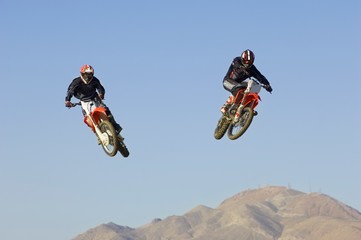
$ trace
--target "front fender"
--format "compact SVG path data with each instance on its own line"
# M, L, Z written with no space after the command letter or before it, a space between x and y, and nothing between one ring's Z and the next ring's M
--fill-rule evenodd
M97 125L98 123L99 125L99 119L107 120L108 119L107 114L107 110L103 107L97 107L92 111L91 116Z
M253 110L256 107L261 99L259 95L256 93L249 93L245 98L245 100L244 105L246 106L250 105L252 108Z

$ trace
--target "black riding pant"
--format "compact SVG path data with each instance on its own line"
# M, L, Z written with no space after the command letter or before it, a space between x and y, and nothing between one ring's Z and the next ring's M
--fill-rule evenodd
M234 80L229 78L225 78L223 81L223 85L224 89L228 91L234 96L236 96L236 95L240 89L245 88L247 88L247 82L245 82L239 83Z

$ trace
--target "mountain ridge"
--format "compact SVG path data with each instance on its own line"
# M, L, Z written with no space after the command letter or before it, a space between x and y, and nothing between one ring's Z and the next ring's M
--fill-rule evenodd
M246 190L226 199L216 208L212 208L202 205L197 206L180 216L173 215L163 219L155 219L151 222L137 228L131 228L113 223L103 224L89 230L77 236L72 240L161 240L165 239L172 240L224 240L229 239L262 240L297 240L301 239L316 240L337 240L341 239L356 240L361 240L361 213L349 206L329 196L319 193L305 193L285 187L272 186L262 188Z

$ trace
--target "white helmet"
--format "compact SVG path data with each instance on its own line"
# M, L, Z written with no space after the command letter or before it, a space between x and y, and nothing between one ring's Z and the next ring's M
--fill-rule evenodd
M93 78L94 74L94 68L91 66L87 64L85 65L83 65L80 70L80 76L84 83L86 84L90 83Z

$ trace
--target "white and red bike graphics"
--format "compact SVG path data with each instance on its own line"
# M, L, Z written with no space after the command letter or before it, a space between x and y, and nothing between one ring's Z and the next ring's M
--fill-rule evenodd
M98 138L99 143L102 147L106 154L112 157L116 155L118 151L125 157L129 157L129 152L124 142L124 138L118 133L116 131L113 125L108 119L113 116L108 116L107 109L101 100L96 99L98 100L81 101L78 103L72 103L70 107L74 107L80 104L84 112L84 123L89 126Z

